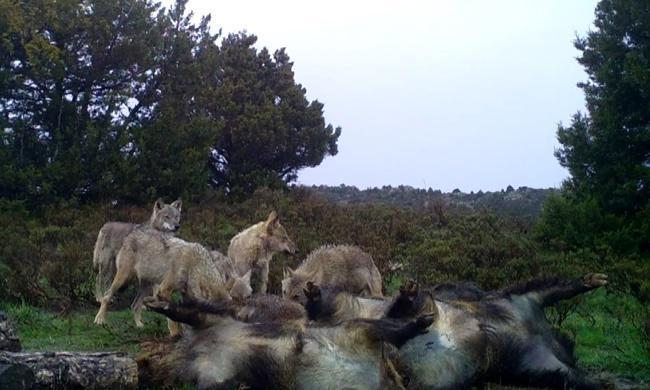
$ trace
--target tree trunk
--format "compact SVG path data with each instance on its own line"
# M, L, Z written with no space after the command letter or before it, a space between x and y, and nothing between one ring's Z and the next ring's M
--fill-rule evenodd
M22 365L29 367L34 378L35 388L133 388L138 386L138 368L136 362L124 353L106 352L95 353L73 352L0 352L0 366L5 365L9 366ZM12 380L16 380L15 367L13 372L10 372Z
M4 351L19 352L21 349L20 341L15 330L10 322L4 312L0 311L0 351Z

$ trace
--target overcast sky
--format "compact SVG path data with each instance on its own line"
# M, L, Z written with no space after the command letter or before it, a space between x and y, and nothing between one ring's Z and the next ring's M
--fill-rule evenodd
M259 36L258 47L265 46L272 50L285 47L294 64L295 79L307 89L308 98L324 102L326 122L343 127L338 155L326 158L320 166L300 171L299 182L304 184L355 185L361 188L402 184L448 191L458 188L464 191L501 189L508 186L557 187L567 175L552 154L556 147L555 130L559 122L567 123L573 113L584 108L584 98L576 83L587 78L575 59L578 53L571 45L576 33L583 34L591 28L596 0L539 0L357 1L224 1L190 0L188 7L198 15L211 13L213 26L227 33L244 30Z

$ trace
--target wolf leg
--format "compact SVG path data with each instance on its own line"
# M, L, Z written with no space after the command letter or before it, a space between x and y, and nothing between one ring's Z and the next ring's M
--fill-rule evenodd
M168 318L167 320L167 324L170 335L170 337L175 337L181 334L181 328L180 323L174 321Z
M153 291L152 285L150 283L140 282L140 285L138 289L137 294L134 300L131 305L131 308L136 326L136 327L140 328L144 326L142 319L143 302L144 298L152 295Z
M260 270L261 280L260 279L259 293L264 294L267 292L267 288L269 273L269 262L265 261L261 266Z
M106 293L102 298L100 308L95 318L94 323L100 325L105 323L106 319L106 314L108 306L113 295L128 281L131 276L129 272L124 272L125 270L119 268L110 287Z

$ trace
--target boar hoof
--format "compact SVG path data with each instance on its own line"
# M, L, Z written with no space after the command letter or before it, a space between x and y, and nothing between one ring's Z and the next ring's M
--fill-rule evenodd
M321 295L319 286L310 281L306 282L306 287L303 291L306 297L310 300L317 300L320 296Z
M585 286L594 288L606 285L608 284L608 276L604 274L594 273L590 273L586 275L585 275L583 279L583 282Z
M169 302L158 300L154 297L148 297L144 299L144 302L145 306L155 311L162 310L169 310Z
M417 296L419 291L419 287L417 283L413 279L409 279L405 284L401 286L399 290L401 295L407 298L411 301L413 301Z
M432 314L428 314L418 317L416 320L416 325L421 331L426 332L426 329L433 323L434 317Z

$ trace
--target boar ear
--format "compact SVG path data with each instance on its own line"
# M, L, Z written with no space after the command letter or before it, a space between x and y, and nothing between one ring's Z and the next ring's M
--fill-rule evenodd
M179 211L181 211L182 205L182 200L179 198L170 205L175 208Z

